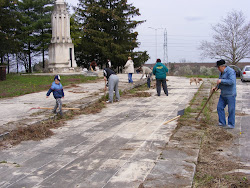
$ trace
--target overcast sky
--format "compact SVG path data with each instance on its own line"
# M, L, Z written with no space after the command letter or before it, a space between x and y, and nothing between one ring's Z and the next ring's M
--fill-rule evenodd
M209 59L202 59L200 55L201 52L197 49L203 39L210 41L213 32L210 26L221 22L222 18L226 17L228 13L234 10L243 12L248 22L250 21L250 0L128 0L128 2L140 10L141 16L134 18L137 20L146 20L146 22L138 26L136 29L139 33L138 39L141 44L139 50L143 51L146 50L149 54L151 59L147 63L154 63L157 57L164 60L164 32L167 39L167 50L168 62L178 62L184 59L188 62L215 62L215 60ZM71 5L77 5L78 0L64 0ZM246 59L243 61L250 61L250 59Z

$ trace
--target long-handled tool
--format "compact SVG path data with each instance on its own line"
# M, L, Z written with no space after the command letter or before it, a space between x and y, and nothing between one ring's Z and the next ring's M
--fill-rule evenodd
M29 110L36 109L47 109L51 110L55 108L47 107L34 107L36 108L32 108ZM63 110L80 110L80 108L68 108L62 107Z
M166 124L177 119L181 116L184 115L184 110L184 109L177 112L177 116L163 123L163 125L167 125Z
M196 117L195 119L198 120L199 117L202 112L211 98L213 94L214 94L218 87L218 85L214 88L216 89L213 89L209 97L205 103L203 107Z

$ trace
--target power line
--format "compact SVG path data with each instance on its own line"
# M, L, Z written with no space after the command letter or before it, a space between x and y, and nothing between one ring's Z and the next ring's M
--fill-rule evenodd
M212 37L210 36L201 36L193 35L195 36L189 35L167 35L170 36L175 36L188 37Z
M191 42L185 43L175 42L177 43L173 42L169 43L168 41L168 44L197 44L200 42ZM140 43L154 44L154 42L142 42ZM163 43L157 43L160 44L165 44ZM165 39L164 38L164 40L165 40Z
M199 47L196 45L197 46L193 45L186 45L174 46L168 45L168 47ZM138 47L157 47L154 45L141 45Z
M203 38L206 37L212 37L207 35L207 36L190 35L168 35L168 37L192 37L190 38L203 37ZM149 35L147 34L143 35L145 34L140 34L137 36L154 36L156 35L150 34ZM162 35L156 34L158 35L157 36L164 36Z

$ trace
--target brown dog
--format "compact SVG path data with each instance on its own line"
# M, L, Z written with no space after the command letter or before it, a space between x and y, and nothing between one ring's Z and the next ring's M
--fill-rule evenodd
M190 86L192 82L195 82L197 86L197 82L199 85L202 80L203 82L203 79L201 78L196 78L192 77L191 79L190 77Z

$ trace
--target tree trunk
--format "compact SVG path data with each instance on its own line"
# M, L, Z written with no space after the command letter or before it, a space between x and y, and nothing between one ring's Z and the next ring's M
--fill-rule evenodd
M18 68L19 70L18 59L18 55L16 53L16 57L17 69L17 74L19 71Z
M7 54L7 61L8 71L8 75L10 72L9 59L9 54Z
M45 69L45 52L44 48L42 49L43 53L42 51L43 57L43 61L42 59L43 63L43 69Z
M31 52L30 47L31 49L30 45L30 41L29 44L29 73L32 73L31 58Z
M43 58L42 56L43 62L43 71L45 68L45 56L44 43L42 43L42 54ZM42 28L42 40L44 35L44 30Z

